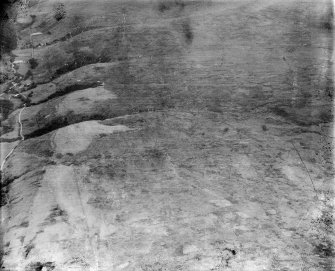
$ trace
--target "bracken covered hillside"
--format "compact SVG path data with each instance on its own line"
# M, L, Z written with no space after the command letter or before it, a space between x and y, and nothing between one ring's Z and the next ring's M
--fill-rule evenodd
M131 0L61 0L24 0L11 3L1 16L1 50L1 164L2 198L1 205L2 271L53 271L83 270L106 271L221 271L225 270L244 271L334 271L334 175L332 146L333 134L333 5L327 0L194 1L188 0L151 1Z

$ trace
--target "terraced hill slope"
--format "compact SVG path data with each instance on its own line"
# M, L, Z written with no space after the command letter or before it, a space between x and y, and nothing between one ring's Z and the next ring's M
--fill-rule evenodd
M59 2L52 0L31 0L14 3L8 12L13 21L6 21L5 28L15 27L16 49L1 55L1 160L2 202L1 206L2 270L19 271L56 270L132 270L148 271L171 270L305 271L334 270L333 194L334 176L332 146L333 134L333 6L328 1L275 0L245 1L205 1L75 0ZM54 14L63 2L65 12L60 19Z

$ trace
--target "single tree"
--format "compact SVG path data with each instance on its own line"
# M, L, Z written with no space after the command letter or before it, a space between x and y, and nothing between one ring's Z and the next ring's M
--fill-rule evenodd
M53 10L54 14L54 18L58 21L62 20L66 15L65 5L62 3L58 3L54 5Z

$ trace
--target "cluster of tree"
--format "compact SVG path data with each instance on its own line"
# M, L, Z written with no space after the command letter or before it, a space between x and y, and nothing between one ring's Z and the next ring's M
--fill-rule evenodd
M9 13L11 6L14 2L17 2L14 0L4 0L0 1L0 60L4 53L7 53L14 49L17 45L17 41L14 27L13 22L10 17Z
M55 4L53 8L54 18L58 21L62 20L66 15L65 5L62 3L57 3L59 4Z

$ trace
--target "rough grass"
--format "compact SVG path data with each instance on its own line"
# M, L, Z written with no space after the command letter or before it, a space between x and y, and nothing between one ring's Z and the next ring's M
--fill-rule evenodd
M8 100L2 99L0 99L0 106L1 114L3 114L4 119L7 119L8 116L11 112L14 106L12 102Z
M250 262L255 266L260 255L267 258L277 253L281 256L273 261L273 270L295 269L307 249L300 246L296 239L284 237L282 233L295 233L314 246L306 252L327 261L335 253L327 237L331 234L332 220L327 209L319 218L317 241L311 241L305 225L295 228L303 211L301 207L309 203L313 193L304 180L295 176L287 177L282 171L283 166L298 168L306 157L294 155L290 141L297 140L313 154L320 150L321 134L309 137L314 128L303 127L310 134L296 133L292 140L292 128L299 125L276 121L262 125L267 117L290 119L293 112L287 106L293 97L283 75L287 70L280 54L290 47L296 61L294 68L300 70L299 74L312 74L315 61L305 57L309 47L303 45L309 38L298 26L305 13L293 12L288 15L297 17L289 29L282 27L281 20L288 12L272 8L262 17L247 6L231 13L246 15L235 17L224 9L214 16L206 14L194 23L192 19L179 20L177 24L148 28L141 31L121 24L111 31L85 33L54 47L61 57L47 60L51 76L57 75L60 83L67 72L77 69L77 74L84 70L77 67L98 61L99 56L111 56L111 61L115 61L115 67L106 70L105 87L117 95L117 100L106 101L84 115L74 113L45 119L57 104L48 103L37 118L40 128L29 135L17 150L32 154L32 160L26 159L30 169L56 163L50 138L43 134L68 124L95 118L119 117L105 122L111 124L121 123L136 129L125 133L97 136L88 148L79 155L56 155L57 163L75 167L76 172L86 176L80 179L86 184L80 188L93 195L88 202L98 210L92 216L103 214L109 225L122 227L113 234L112 246L108 247L100 246L99 256L107 252L130 253L132 242L125 244L122 238L130 239L134 229L130 223L136 222L139 230L134 250L147 249L146 244L142 244L143 228L158 227L164 238L162 261L153 260L151 253L134 258L143 270L187 270L186 263L205 269L209 260L216 261L212 269L226 269L234 260L237 253L246 265ZM171 1L154 11L162 17L175 16L191 8ZM87 80L83 84L67 81L46 99L57 97L86 86ZM200 251L190 256L185 254L178 243L195 241ZM257 106L269 97L281 106L259 112ZM54 223L64 212L55 206L47 216L47 223ZM30 264L27 270L40 270L53 268L53 264L39 262ZM148 247L159 254L162 248L159 235ZM220 237L233 240L242 248L226 248ZM312 83L306 76L298 76L299 90ZM319 162L319 169L313 164L313 174L327 175L324 164ZM178 249L178 259L165 257L167 249L169 253ZM229 207L216 206L223 199L228 199ZM268 18L280 20L267 27ZM307 105L312 96L305 95L303 104ZM12 164L6 169L14 171L19 165ZM26 246L26 257L35 248ZM281 258L293 257L287 264ZM110 208L116 208L115 216L110 212ZM75 72L67 75L76 80ZM88 172L80 172L81 168L89 168ZM248 115L255 108L254 118ZM287 199L288 205L277 200ZM236 225L242 228L230 232ZM35 163L37 157L45 162ZM160 232L153 228L154 236ZM285 205L287 210L278 210ZM81 248L82 238L77 247Z

